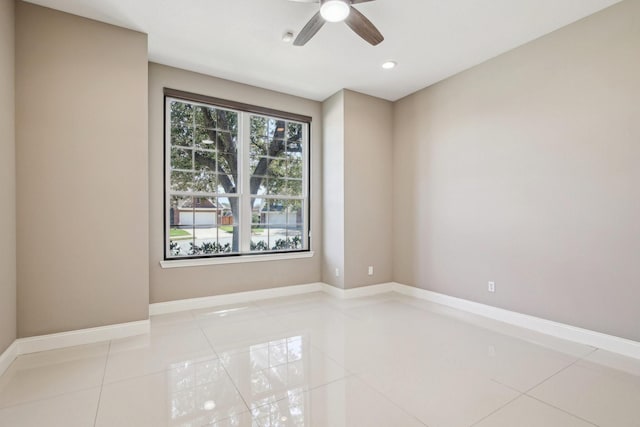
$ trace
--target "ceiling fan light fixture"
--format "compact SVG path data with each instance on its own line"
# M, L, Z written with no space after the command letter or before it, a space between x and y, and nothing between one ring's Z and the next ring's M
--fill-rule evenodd
M331 22L340 22L345 20L349 15L351 9L349 4L347 0L326 0L322 2L320 10L320 14L326 21Z

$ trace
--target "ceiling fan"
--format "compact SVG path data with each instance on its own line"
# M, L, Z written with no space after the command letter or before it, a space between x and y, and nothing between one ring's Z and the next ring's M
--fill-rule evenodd
M375 46L382 42L384 38L377 28L363 14L352 6L356 4L368 2L376 0L290 0L293 1L307 3L320 3L320 9L302 29L294 41L294 46L303 46L319 31L326 22L339 22L343 21L357 34L371 45Z

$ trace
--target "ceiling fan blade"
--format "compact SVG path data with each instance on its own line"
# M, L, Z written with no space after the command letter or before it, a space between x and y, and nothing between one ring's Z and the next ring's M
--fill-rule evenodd
M317 12L303 28L298 35L295 40L293 44L296 46L302 46L306 44L320 29L325 24L325 20L321 17L320 12Z
M366 2L375 1L373 0L352 0L351 3L354 4L364 3ZM301 1L299 0L292 0L295 1Z
M352 7L349 15L345 21L348 26L357 34L366 41L372 45L375 46L382 42L384 38L377 28L361 13L355 8Z

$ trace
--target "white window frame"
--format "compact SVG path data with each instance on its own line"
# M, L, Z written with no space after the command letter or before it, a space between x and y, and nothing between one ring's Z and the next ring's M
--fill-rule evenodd
M277 114L277 111L254 107L260 110L267 110L267 114L260 112L255 112L210 102L206 102L165 94L164 101L165 123L164 138L164 255L161 264L163 268L213 264L222 264L242 262L305 258L314 256L311 250L310 185L310 144L311 120L298 120ZM170 103L174 101L234 112L238 115L237 139L238 143L238 174L235 193L184 192L171 190L171 114ZM303 155L302 196L268 195L250 195L249 183L251 178L250 163L250 120L251 116L282 120L303 125L302 145ZM172 196L197 197L239 197L240 213L237 226L238 227L240 252L232 253L206 254L179 256L170 256L170 201ZM252 218L251 197L280 200L301 200L303 209L302 248L278 251L250 251Z

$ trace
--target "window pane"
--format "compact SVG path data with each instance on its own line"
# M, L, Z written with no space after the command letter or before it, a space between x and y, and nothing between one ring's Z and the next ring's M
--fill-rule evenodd
M253 251L265 251L269 250L268 237L268 227L262 219L266 217L263 211L266 202L264 199L256 198L251 198L252 214L251 235L250 250Z
M172 101L170 104L171 116L170 114L171 132L171 144L177 146L191 146L193 143L193 108L191 104L176 101Z
M286 194L293 196L301 196L303 193L303 184L302 180L288 180L287 183L287 192Z
M179 126L171 128L171 144L174 146L182 146L189 147L193 145L193 127L188 127Z
M192 105L188 103L173 100L170 104L171 116L171 123L172 127L192 126L193 120L193 114L194 110Z
M268 189L267 193L271 195L281 195L286 194L286 190L287 182L285 179L270 178L268 179L267 188Z
M195 256L211 255L238 252L237 244L234 247L234 239L238 234L238 228L237 223L233 215L232 204L237 207L237 198L213 197L194 197L191 202L193 209L193 229L194 239L191 241L187 250L188 255Z
M199 149L214 150L215 148L215 142L217 138L217 132L214 130L199 127L194 130L194 146Z
M171 191L191 191L193 179L194 174L190 172L179 172L171 171Z
M290 153L287 158L288 159L287 170L287 177L292 178L303 179L303 168L302 153Z
M208 171L188 172L175 172L171 172L171 188L173 191L190 192L215 192L216 184L216 174Z
M177 257L182 256L187 256L191 244L194 240L194 210L192 207L192 198L188 197L174 197L170 197L169 216L169 256Z
M286 158L280 159L274 159L270 158L266 160L268 164L267 175L274 177L282 177L286 176L286 167L287 165Z
M205 129L214 130L217 128L217 118L216 109L211 107L197 106L195 107L194 118L195 126L201 128Z
M265 176L252 176L250 180L250 190L252 195L263 195L267 193L268 183L268 178Z
M212 151L194 150L194 162L196 170L201 170L206 171L215 172L217 168L216 165L216 151Z
M221 193L237 193L238 173L238 138L236 134L225 132L218 132L216 147L216 152L218 156L218 173L223 177L219 180L220 188L217 190Z
M251 138L250 151L251 158L256 158L267 155L269 146L267 137L256 134L253 134L249 137Z
M240 201L238 197L217 197L218 217L217 225L219 253L236 253L240 252L239 227Z
M254 208L252 239L252 250L267 250L274 251L283 250L302 249L302 221L303 215L302 202L297 200L278 200L272 199L264 202L261 207Z
M219 109L216 111L217 125L217 129L224 130L232 131L233 132L237 132L237 113L231 111Z
M171 168L174 170L193 170L193 152L191 149L175 148L171 148Z
M218 151L227 152L237 152L237 134L235 133L223 131L216 132L216 147L215 147Z
M301 123L287 123L287 139L290 143L292 142L296 142L298 143L302 141L303 137L303 127ZM291 143L287 146L291 147ZM300 148L299 144L296 148Z

